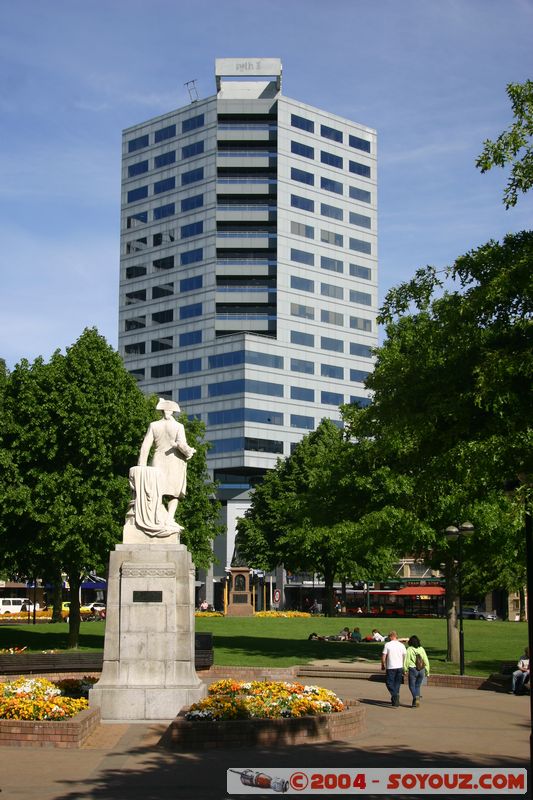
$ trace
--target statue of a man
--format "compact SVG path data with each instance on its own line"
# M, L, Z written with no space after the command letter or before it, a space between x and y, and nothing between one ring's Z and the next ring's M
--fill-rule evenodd
M157 469L158 477L158 489L161 499L166 496L167 500L168 521L173 523L179 500L185 496L187 475L187 461L195 454L196 450L187 444L184 426L175 419L173 413L180 413L180 406L175 402L160 398L156 409L163 412L163 418L150 424L142 444L138 462L138 466L146 466L151 448L155 446L151 466Z

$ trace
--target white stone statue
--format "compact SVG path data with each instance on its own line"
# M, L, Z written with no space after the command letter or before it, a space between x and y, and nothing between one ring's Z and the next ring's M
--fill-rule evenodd
M187 462L197 451L187 444L184 426L173 417L174 412L180 413L180 406L175 402L160 398L156 409L163 412L163 418L150 424L142 444L137 467L131 469L129 475L130 483L133 493L133 499L127 514L124 536L131 540L132 531L131 526L148 536L162 538L178 534L184 529L174 520L179 500L186 494ZM146 465L153 445L155 449L150 466ZM167 497L167 506L163 501L163 497Z

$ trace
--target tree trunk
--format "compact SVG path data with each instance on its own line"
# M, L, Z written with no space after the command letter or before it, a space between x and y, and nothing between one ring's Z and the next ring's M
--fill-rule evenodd
M52 612L52 622L62 622L62 579L61 570L58 569L53 579Z
M460 657L458 617L458 608L459 604L458 599L456 567L455 563L452 558L446 562L445 574L446 576L446 599L447 639L447 661L455 664L459 664Z
M519 615L520 621L524 622L527 618L526 609L526 597L525 588L522 584L519 589Z
M326 570L324 573L324 611L326 617L334 616L334 574L333 570Z
M70 589L69 623L68 644L68 649L77 649L79 644L80 614L80 603L79 599L80 589L80 574L75 570L68 574Z

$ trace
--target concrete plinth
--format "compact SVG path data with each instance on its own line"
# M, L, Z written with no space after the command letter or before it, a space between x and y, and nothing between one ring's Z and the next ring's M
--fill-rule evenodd
M205 687L196 674L194 663L194 566L185 545L159 542L118 544L110 556L104 658L101 678L90 692L90 705L99 706L102 720L113 721L125 720L136 721L172 719L184 705L189 705L205 696Z

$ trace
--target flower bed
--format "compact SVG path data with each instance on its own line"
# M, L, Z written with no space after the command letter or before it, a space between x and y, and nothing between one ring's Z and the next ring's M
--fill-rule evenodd
M63 688L45 679L23 677L16 680L0 684L0 746L80 747L98 723L100 718L99 709L89 710L87 700L81 696L86 690L87 680L63 681Z
M278 618L309 618L312 616L309 612L291 611L260 611L254 613L253 617Z
M344 705L334 692L320 687L280 681L255 681L247 682L228 680L220 680L209 687L208 696L191 706L186 715L187 720L224 720L257 718L266 719L285 718L339 712L344 709Z
M341 739L350 739L365 728L365 709L356 701L342 702L333 692L316 686L306 686L297 683L273 681L258 681L244 682L223 680L210 685L208 697L180 713L166 731L160 743L169 749L186 750L240 746L280 746Z

